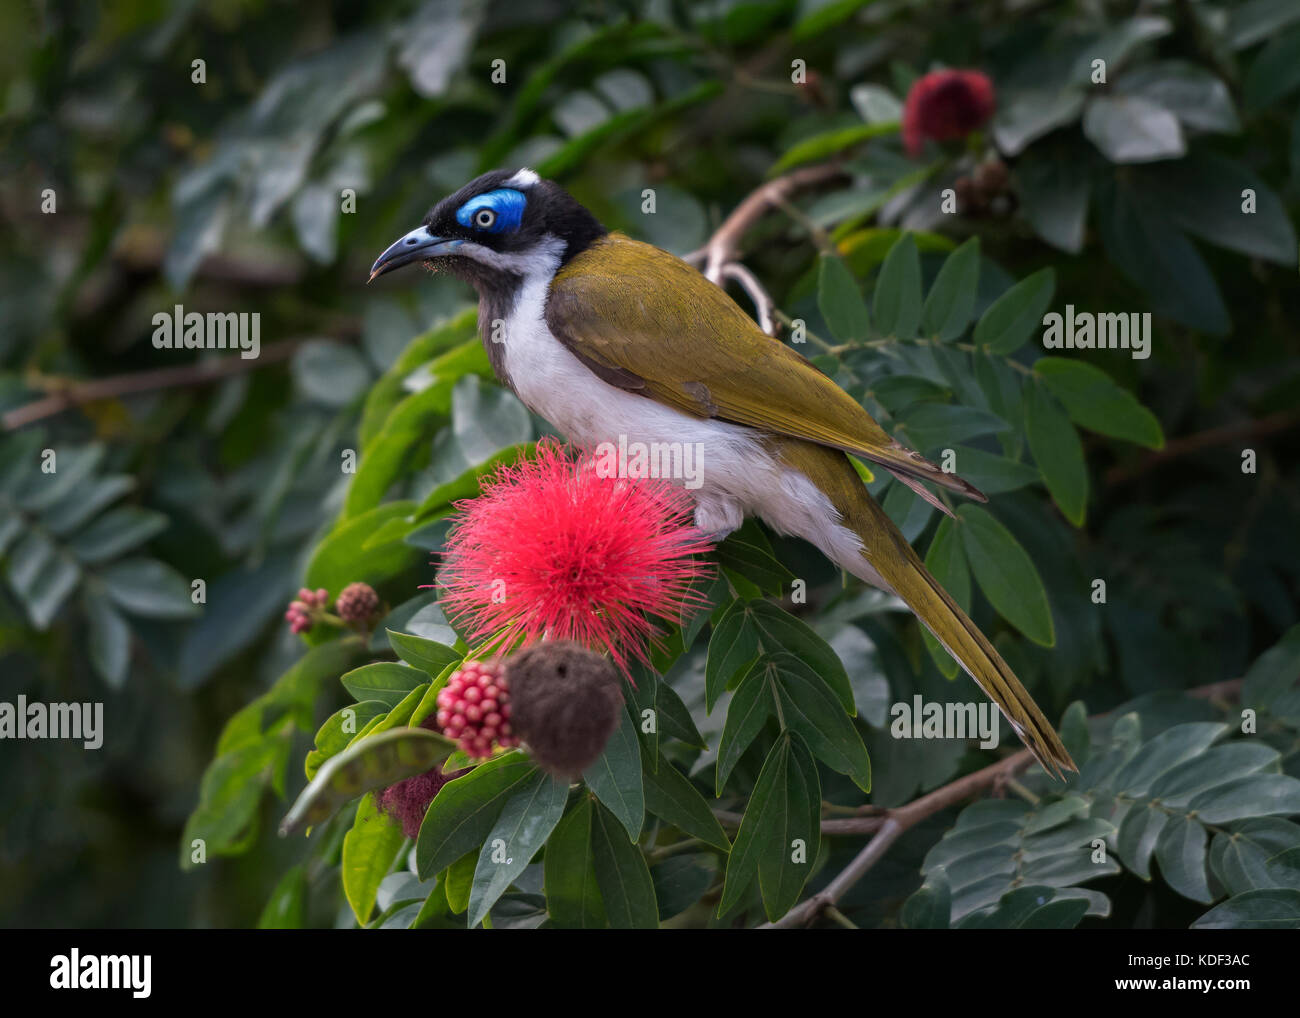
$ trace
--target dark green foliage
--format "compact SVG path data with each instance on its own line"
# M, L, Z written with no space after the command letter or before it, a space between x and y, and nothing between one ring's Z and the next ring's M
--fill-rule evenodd
M1300 402L1295 217L1300 191L1300 7L1287 3L1170 4L1130 17L1113 5L939 5L794 2L705 5L286 5L81 5L1 14L0 209L0 700L105 701L105 748L91 754L58 742L0 742L6 920L14 925L537 927L753 926L779 917L831 881L865 841L820 827L866 806L897 807L993 760L968 741L906 741L890 735L892 704L978 700L976 689L895 600L846 580L813 550L748 523L719 546L705 610L671 630L632 688L606 751L570 787L517 750L475 766L458 751L413 845L367 792L415 767L392 748L434 713L437 693L471 649L438 607L433 568L454 505L551 429L494 381L468 292L439 277L364 282L369 262L441 197L485 169L526 164L564 184L609 226L686 255L765 179L836 157L845 173L771 211L746 233L740 255L774 298L788 340L864 404L885 429L991 496L945 517L883 471L864 472L868 487L1053 718L1083 771L1062 787L1033 770L993 796L919 823L838 905L858 926L1052 928L1170 920L1172 898L1203 912L1195 926L1300 926L1300 555L1295 408ZM996 83L999 111L981 135L907 159L897 137L906 86L935 66L981 67ZM261 356L216 379L198 377L239 353L157 349L152 317L175 306L261 314ZM1153 312L1151 355L1043 348L1044 314ZM299 586L338 591L357 580L376 588L384 614L364 633L319 624L300 640L279 619ZM994 145L1005 168L1005 191L983 211L941 209ZM310 839L271 834L312 778L330 787ZM1186 690L1244 676L1242 684L1202 700ZM140 380L155 369L198 373L184 383Z

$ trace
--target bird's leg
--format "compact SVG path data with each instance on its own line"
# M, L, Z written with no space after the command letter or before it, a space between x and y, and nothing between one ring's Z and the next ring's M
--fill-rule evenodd
M711 498L698 500L694 516L694 525L713 543L719 543L743 524L744 514L739 504L731 500Z

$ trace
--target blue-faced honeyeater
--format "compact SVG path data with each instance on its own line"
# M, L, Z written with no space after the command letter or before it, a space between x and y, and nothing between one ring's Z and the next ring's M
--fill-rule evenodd
M934 577L867 489L846 453L880 467L943 510L927 483L984 501L979 490L891 438L859 403L804 357L762 331L729 296L686 263L656 247L605 229L589 211L559 186L523 169L485 173L436 205L419 226L388 248L374 264L370 278L413 262L448 271L474 286L479 296L479 328L495 373L525 404L576 443L593 448L603 442L680 443L702 450L703 484L694 490L696 525L717 539L736 529L747 515L755 515L776 531L806 539L847 572L900 597L999 708L1038 761L1053 774L1076 768L1056 732L998 651Z

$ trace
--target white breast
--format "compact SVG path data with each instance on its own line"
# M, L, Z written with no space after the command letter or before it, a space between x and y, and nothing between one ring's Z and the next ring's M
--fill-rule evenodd
M839 517L824 494L803 475L772 458L756 430L722 421L695 418L650 399L607 384L586 367L551 333L544 316L545 305L556 262L526 276L505 329L504 366L521 401L576 444L593 448L601 442L682 443L700 449L703 486L691 492L697 502L696 524L710 534L725 534L739 526L745 515L758 515L778 532L800 536L817 545L832 560L858 574L863 565L860 539L838 523Z

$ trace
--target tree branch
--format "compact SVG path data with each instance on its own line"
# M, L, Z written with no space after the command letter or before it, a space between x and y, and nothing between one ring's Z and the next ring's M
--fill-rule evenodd
M294 339L275 342L262 347L257 358L230 356L209 359L168 368L152 369L83 382L68 382L49 395L6 412L0 420L5 431L14 430L81 404L154 390L206 384L287 359L298 349L303 340Z
M749 194L730 214L702 248L685 256L684 260L700 268L707 279L722 287L728 278L738 281L754 302L761 327L770 335L774 335L773 302L756 278L739 263L739 250L744 234L768 211L784 205L797 192L817 186L843 176L844 172L837 162L802 167L765 183Z
M1171 460L1196 453L1207 448L1228 444L1245 439L1262 437L1300 425L1300 411L1289 410L1275 413L1262 418L1216 428L1181 437L1168 442L1163 449L1152 453L1133 463L1112 467L1105 476L1106 484L1112 485L1136 478Z
M1017 773L1032 763L1033 756L1026 748L980 770L967 775L901 807L874 816L822 821L821 829L824 834L874 833L874 837L827 886L798 905L776 922L764 924L759 929L794 928L810 925L824 909L834 906L865 874L903 833L930 816L990 787L1012 780ZM1186 695L1202 699L1230 698L1239 695L1243 679L1237 678L1186 690ZM736 814L719 814L719 820L725 821Z

